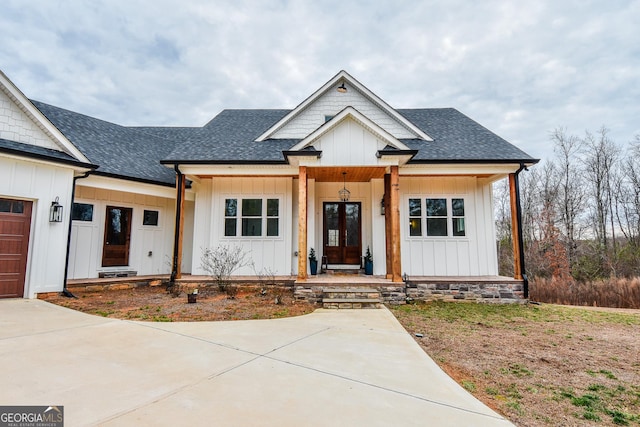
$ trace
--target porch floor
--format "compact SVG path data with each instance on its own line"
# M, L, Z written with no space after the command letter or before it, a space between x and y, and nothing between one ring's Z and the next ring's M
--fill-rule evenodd
M309 275L306 281L298 282L296 276L274 276L275 281L280 282L315 284L360 283L392 284L391 280L383 276L356 274L324 274ZM522 283L522 280L504 276L409 276L406 282L455 283ZM69 279L67 283L68 288L93 284L115 284L123 282L162 280L168 280L170 275L149 275L145 276L120 277L112 278L101 278ZM212 281L211 276L185 274L178 282L205 282ZM258 283L264 281L255 276L232 276L231 281L235 283Z

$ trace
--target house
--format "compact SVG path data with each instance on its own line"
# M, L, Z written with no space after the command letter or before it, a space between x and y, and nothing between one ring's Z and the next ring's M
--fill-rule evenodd
M328 268L359 267L367 247L374 256L373 274L393 284L404 283L407 276L427 290L441 287L435 281L478 283L476 294L497 286L498 278L491 184L507 176L511 181L514 232L518 230L518 172L538 161L453 108L395 109L346 72L341 71L292 110L224 110L201 128L124 127L25 98L2 74L3 103L0 154L4 179L0 185L0 200L31 202L38 210L36 228L26 244L24 296L63 289L65 272L69 279L125 274L155 275L171 273L174 280L185 274L204 275L199 263L202 250L220 245L238 246L250 256L254 265L235 272L239 275L255 275L259 270L294 278L299 285L310 281L307 254L312 247ZM60 188L48 188L42 195L25 186L16 163L30 168L31 183L53 167L62 176ZM67 262L57 253L47 280L36 274L39 252L60 251L66 239L63 225L71 222ZM515 239L515 278L507 285L517 294L526 293L521 244ZM55 196L66 208L60 228L43 218ZM457 294L460 289L447 285L447 290ZM42 249L40 240L46 240L50 248Z

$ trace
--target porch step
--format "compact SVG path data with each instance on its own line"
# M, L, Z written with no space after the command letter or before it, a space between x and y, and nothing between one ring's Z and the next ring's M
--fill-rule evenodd
M340 276L349 276L360 275L361 271L360 269L333 269L329 268L324 272L329 275Z
M323 308L334 309L350 309L373 308L379 308L381 303L380 292L374 289L366 288L358 288L346 287L344 288L324 288L322 298Z

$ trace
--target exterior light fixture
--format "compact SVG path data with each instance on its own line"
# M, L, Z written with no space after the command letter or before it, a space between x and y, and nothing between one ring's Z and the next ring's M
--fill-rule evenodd
M384 194L381 200L380 207L380 214L383 216L385 216L385 199Z
M342 93L346 93L347 91L347 89L343 81L342 83L337 89L338 92Z
M345 202L349 201L350 197L350 192L346 187L346 172L343 172L343 189L339 190L339 195L341 202Z
M59 202L59 197L56 197L54 201L51 203L49 219L50 222L62 222L63 214L63 207Z

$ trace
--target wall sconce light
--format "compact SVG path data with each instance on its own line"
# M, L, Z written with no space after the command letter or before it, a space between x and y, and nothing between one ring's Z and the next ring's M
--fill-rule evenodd
M341 93L346 93L347 91L347 89L344 83L344 81L337 89L338 92Z
M381 198L380 209L380 213L383 217L385 214L385 197L383 196L382 200Z
M59 202L59 197L56 197L54 201L51 203L49 219L50 222L62 222L63 214L63 207Z

